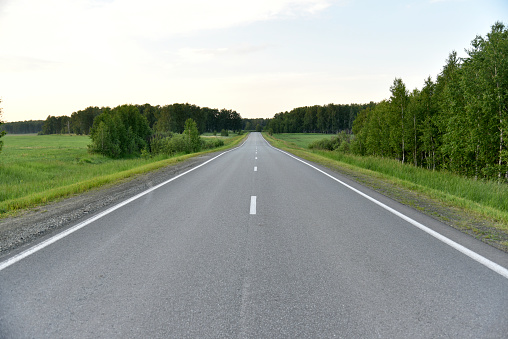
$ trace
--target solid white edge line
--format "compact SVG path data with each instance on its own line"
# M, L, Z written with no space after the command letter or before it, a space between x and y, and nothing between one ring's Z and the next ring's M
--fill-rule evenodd
M255 196L251 196L250 209L250 213L251 215L255 215L256 213L256 203L257 197Z
M31 255L78 230L99 219L116 210L141 197L175 180L180 177L189 173L199 168L225 154L241 147L245 144L246 139L241 145L229 150L223 152L199 165L164 182L152 187L149 189L136 195L84 221L66 230L61 232L50 238L10 258L5 261L0 263L0 271Z
M289 153L279 149L271 145L265 140L270 147L291 157L320 172L346 187L362 196L381 207L406 221L432 236L448 245L495 272L508 279L508 270L502 266L459 244L422 224L388 206L338 179L316 167L308 163Z

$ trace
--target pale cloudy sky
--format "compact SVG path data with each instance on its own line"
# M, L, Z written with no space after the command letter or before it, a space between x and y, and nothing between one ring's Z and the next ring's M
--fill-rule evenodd
M161 105L186 102L204 107L234 109L246 118L271 117L276 113L301 106L332 103L342 104L378 101L389 97L389 88L395 77L401 77L409 89L421 88L426 77L434 78L441 70L449 53L454 49L462 56L476 35L485 35L497 20L508 26L508 0L498 0L212 0L0 0L0 98L4 121L44 119L49 115L66 115L89 106L115 106L127 103Z

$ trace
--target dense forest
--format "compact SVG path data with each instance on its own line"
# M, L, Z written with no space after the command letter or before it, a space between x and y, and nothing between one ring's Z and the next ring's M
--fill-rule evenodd
M183 133L185 121L189 118L193 119L196 123L200 133L227 130L237 131L242 129L242 118L236 111L224 109L219 110L188 104L176 104L161 106L153 106L147 103L143 105L129 105L134 107L147 119L149 126L153 131L162 133L166 132ZM71 133L89 135L96 117L109 108L107 107L89 107L73 113L69 116L48 116L43 125L41 134L62 134Z
M70 130L71 133L88 135L94 118L102 112L104 108L90 107L86 109L75 113L73 119L66 116L50 116L45 120L37 120L21 121L4 123L0 125L0 131L4 131L10 134L42 134L44 124L46 124L46 132L56 132L46 134L68 134ZM262 131L271 119L257 118L243 118L241 124L241 129L249 131ZM144 115L156 120L155 112L157 108L148 104L137 106L142 113L147 108ZM222 131L217 128L212 131ZM62 133L55 133L59 131Z
M283 112L275 114L268 124L268 130L272 133L337 133L341 131L352 131L353 122L358 113L368 107L373 107L376 105L372 102L369 104L354 104L342 105L330 104L323 106L316 105L312 106L295 108L289 112Z
M36 134L42 131L43 123L44 125L44 120L31 120L27 121L23 121L3 123L0 127L0 131L4 131L10 134Z
M254 118L248 119L250 118L243 118L242 121L242 129L246 131L257 131L259 132L264 130L270 121L271 119L258 118Z
M459 174L477 178L508 178L508 31L502 23L497 22L485 37L478 36L473 40L465 58L458 58L456 52L451 53L436 81L427 78L422 89L408 90L401 79L396 78L390 88L391 97L359 113L353 124L353 137L350 149L359 154L394 158L406 162L431 169L446 169Z

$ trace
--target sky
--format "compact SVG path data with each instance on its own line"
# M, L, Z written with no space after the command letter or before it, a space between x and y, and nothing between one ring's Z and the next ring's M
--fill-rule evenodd
M485 36L497 20L508 26L508 1L500 0L212 0L0 0L0 96L3 121L44 120L49 115L56 116L67 115L90 106L116 106L124 104L139 104L164 105L176 103L189 103L204 107L233 109L246 118L272 118L274 114L302 106L377 102L390 97L389 89L395 78L401 78L409 90L422 88L425 79L430 76L435 80L452 50L464 58L472 40L478 35Z

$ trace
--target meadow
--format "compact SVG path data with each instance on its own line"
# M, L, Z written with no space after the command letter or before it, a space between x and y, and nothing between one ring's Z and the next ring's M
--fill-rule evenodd
M321 140L325 138L331 138L334 134L310 133L285 133L283 134L274 134L274 138L275 137L288 143L292 143L298 147L303 148L307 148L309 144L315 141Z
M101 155L88 153L87 146L91 140L88 136L66 135L12 135L8 134L2 138L4 144L0 157L0 214L4 216L21 209L27 208L68 196L118 181L132 176L150 171L179 162L193 156L204 153L186 154L178 154L172 157L161 155L150 157L134 157L126 159L112 159ZM226 146L212 151L230 147L238 143L244 136L234 136L223 139Z

